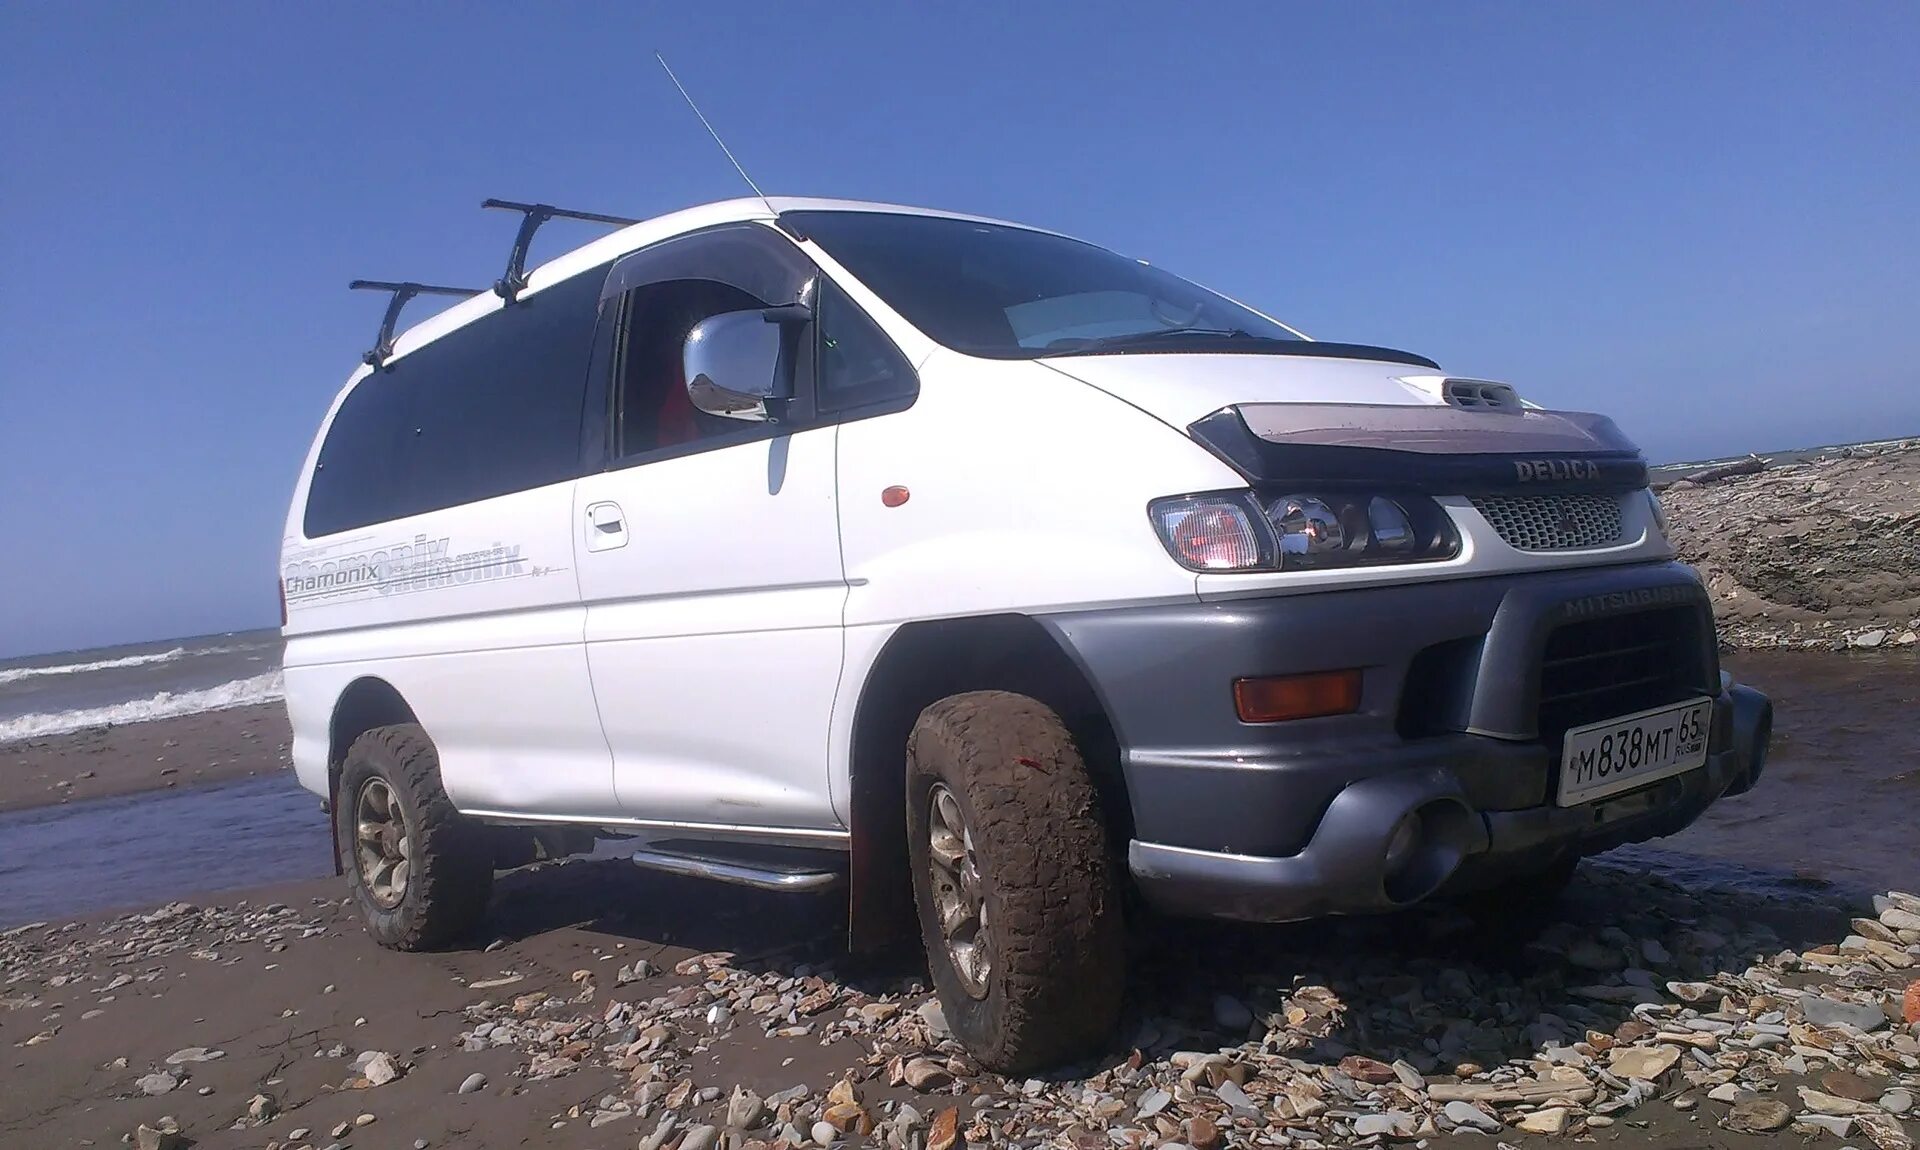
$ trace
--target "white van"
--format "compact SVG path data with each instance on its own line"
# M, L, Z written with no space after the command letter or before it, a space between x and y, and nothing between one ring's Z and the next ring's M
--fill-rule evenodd
M1538 409L1502 383L1452 377L1419 354L1319 341L1149 264L1043 230L949 213L854 202L753 198L637 222L523 275L525 240L552 209L533 204L504 280L392 339L392 314L421 285L397 285L386 329L325 418L295 490L283 546L287 695L298 775L333 811L337 859L376 940L402 950L445 945L478 924L495 869L611 835L633 836L639 864L781 891L845 890L854 946L887 942L915 918L950 1025L985 1064L1012 1072L1072 1058L1104 1043L1121 1006L1123 904L1132 891L1161 912L1265 921L1392 910L1443 892L1551 893L1582 855L1681 830L1717 798L1752 787L1764 766L1772 707L1720 671L1710 604L1693 571L1674 562L1642 457L1606 417Z

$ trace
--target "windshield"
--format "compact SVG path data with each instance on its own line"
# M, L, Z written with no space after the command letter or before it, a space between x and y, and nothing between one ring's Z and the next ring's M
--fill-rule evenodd
M1164 271L1087 243L1027 229L930 216L872 212L807 211L782 214L924 333L953 350L984 357L1009 358L1195 349L1192 344L1227 345L1300 340L1295 333L1228 299Z

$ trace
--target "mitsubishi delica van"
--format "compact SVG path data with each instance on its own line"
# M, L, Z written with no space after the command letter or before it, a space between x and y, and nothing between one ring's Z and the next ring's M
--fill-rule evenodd
M1125 908L1262 922L1394 910L1437 896L1543 897L1568 880L1582 855L1682 830L1715 800L1753 787L1767 759L1771 704L1721 671L1707 594L1672 552L1641 454L1605 416L1539 408L1508 383L1454 376L1418 353L1318 340L1153 265L1044 230L950 213L855 202L755 198L703 206L619 228L528 273L521 267L534 229L563 210L528 204L503 280L395 337L394 316L411 295L459 290L398 282L378 340L326 415L297 484L283 542L286 696L300 781L327 801L339 866L377 942L409 951L448 944L479 925L495 870L624 836L638 865L771 890L845 898L852 946L879 946L917 928L949 1025L986 1065L1015 1072L1074 1058L1105 1043L1122 1004Z

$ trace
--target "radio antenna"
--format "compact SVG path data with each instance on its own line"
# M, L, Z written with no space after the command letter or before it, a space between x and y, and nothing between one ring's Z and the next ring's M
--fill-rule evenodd
M690 94L660 53L656 51L656 58L689 106L734 168L771 213L778 215L770 200L749 175L727 146L717 131L700 110Z

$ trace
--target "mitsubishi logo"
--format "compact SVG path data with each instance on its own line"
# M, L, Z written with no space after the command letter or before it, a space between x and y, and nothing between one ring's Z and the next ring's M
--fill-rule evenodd
M1577 535L1580 525L1570 510L1562 508L1560 512L1558 521L1556 526L1559 533L1566 536Z

